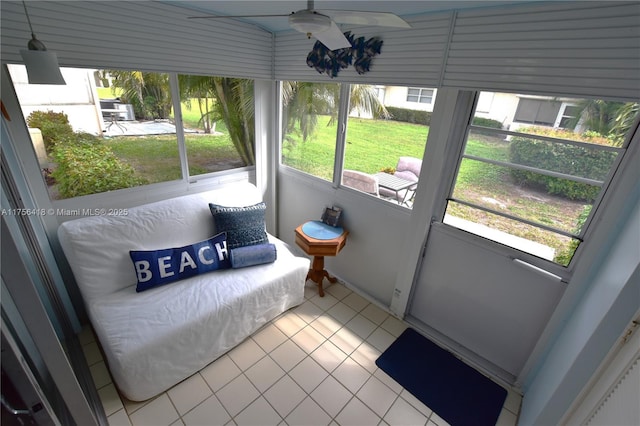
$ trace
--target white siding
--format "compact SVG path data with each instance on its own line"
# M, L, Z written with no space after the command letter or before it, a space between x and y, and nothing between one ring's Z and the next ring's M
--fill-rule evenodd
M78 67L134 69L253 78L271 78L272 48L272 34L254 26L234 21L201 21L187 20L190 11L163 3L144 1L127 2L85 1L28 1L27 6L35 34L52 51L57 53L61 66ZM22 63L19 49L25 49L30 36L22 2L2 1L1 6L2 20L1 57L3 62Z

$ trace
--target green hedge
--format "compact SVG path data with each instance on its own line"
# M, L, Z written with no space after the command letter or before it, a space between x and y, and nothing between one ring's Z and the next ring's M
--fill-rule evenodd
M519 136L512 138L509 153L509 160L513 163L566 174L600 180L605 180L617 153L584 147L544 141ZM597 196L600 191L599 187L522 170L512 169L511 174L517 184L543 188L550 194L559 195L572 200L581 200L592 202Z
M416 110L394 107L387 106L386 109L391 114L390 120L411 123L415 124L430 125L431 117L431 112Z
M41 131L46 151L51 154L57 142L61 142L73 138L74 132L72 127L69 122L67 114L62 113L58 113L50 111L33 111L27 118L27 123L30 128L37 128Z
M70 143L56 145L53 152L53 157L57 164L57 168L53 171L53 175L58 185L58 191L63 198L69 198L142 185L147 182L135 176L135 170L129 165L121 161L110 148L106 146L96 137L84 134L77 134L76 140Z

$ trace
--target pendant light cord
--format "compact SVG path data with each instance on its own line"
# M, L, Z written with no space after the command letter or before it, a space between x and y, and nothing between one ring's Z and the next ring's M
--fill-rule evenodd
M31 33L32 38L36 38L34 33L33 30L29 15L27 9L25 1L23 0L23 5L28 23Z

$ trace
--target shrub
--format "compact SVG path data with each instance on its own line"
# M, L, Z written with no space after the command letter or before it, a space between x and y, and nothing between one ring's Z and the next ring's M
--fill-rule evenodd
M512 138L509 151L509 158L512 163L578 176L601 180L605 179L617 153L594 149L587 147L550 142L528 138L523 135ZM511 175L518 184L544 188L550 194L559 195L574 200L593 201L600 191L599 187L573 181L522 170L512 169ZM567 139L566 131L541 130L537 132L550 136ZM589 142L604 142L590 138ZM575 140L576 135L571 132L571 138Z
M53 154L54 158L57 163L57 167L52 173L57 182L60 195L64 198L69 198L142 185L145 181L135 176L135 171L131 166L119 160L109 147L105 146L95 136L78 134L77 139L74 143L55 146Z
M426 111L408 109L404 108L393 107L387 106L386 109L391 115L390 119L394 121L406 122L415 124L430 125L431 113Z
M580 241L576 239L572 239L569 244L567 248L556 255L554 261L559 264L564 266L568 266L580 243ZM584 205L582 211L577 220L576 225L574 229L574 233L579 234L581 231L592 209L592 205Z
M488 118L474 117L472 123L473 125L497 129L502 129L502 124L500 121Z
M57 143L72 138L74 134L73 129L69 122L67 114L62 113L58 113L50 111L33 111L27 118L27 123L30 128L37 128L41 131L46 151L50 154Z

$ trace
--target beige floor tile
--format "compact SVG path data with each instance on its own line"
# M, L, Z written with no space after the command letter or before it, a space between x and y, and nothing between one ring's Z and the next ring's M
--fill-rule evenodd
M353 292L340 283L336 283L336 284L331 285L328 287L326 287L326 292L330 294L334 297L339 300L341 300L350 295L354 293Z
M285 373L272 358L266 356L255 364L245 372L245 374L253 384L260 392L264 392L279 380Z
M327 425L331 422L331 418L314 400L307 396L285 419L287 425L294 426L322 426Z
M357 315L349 321L344 327L348 329L363 339L366 339L378 326L371 321L365 317L361 315Z
M381 352L384 352L396 339L393 335L381 328L377 328L367 339L368 344L369 343Z
M329 375L310 395L316 403L324 409L330 416L335 417L349 401L354 395L350 392L333 377Z
M363 339L356 334L352 331L346 328L342 328L329 338L329 340L344 352L348 355L350 354L363 343Z
M347 357L344 361L332 374L334 377L350 391L355 394L367 381L371 377L371 373L351 358Z
M308 300L315 304L319 307L325 312L337 303L338 303L338 299L337 299L329 293L325 293L324 297L317 295Z
M357 312L359 312L365 308L370 303L365 298L354 292L348 295L348 296L341 300L342 302Z
M120 410L124 408L123 404L117 391L113 384L109 384L98 390L98 394L102 403L105 413L108 416L115 413Z
M329 309L327 313L338 320L341 324L345 324L351 320L357 313L357 312L345 304L341 302L339 302Z
M110 374L106 365L104 361L100 361L90 367L90 372L94 382L96 389L99 389L107 385L112 382Z
M335 419L337 423L344 426L351 425L376 425L380 422L381 418L362 402L357 398L352 398Z
M308 324L310 323L323 314L323 310L315 304L309 301L304 302L304 303L293 309L293 312L306 322Z
M238 376L242 371L238 367L231 359L228 355L224 355L203 369L200 373L211 388L215 391L219 390Z
M431 416L433 412L432 410L419 400L412 394L405 389L400 393L400 397L402 398L421 413L427 417Z
M377 349L366 342L364 342L356 348L356 350L349 356L353 359L366 369L373 374L376 370L378 368L375 362L382 353Z
M284 370L288 372L290 370L306 357L306 355L302 349L289 339L270 353L270 357Z
M247 426L276 426L282 424L282 419L269 403L265 399L264 397L260 397L251 404L234 418L236 424L240 426L246 425Z
M176 411L167 394L163 394L135 412L129 417L133 426L169 426L180 418L177 411Z
M325 314L312 321L311 326L327 338L331 337L335 332L342 328L342 324L334 318L327 314Z
M287 375L282 378L267 391L263 395L272 407L284 418L295 409L297 405L305 399L307 395L303 389L290 377Z
M375 304L371 303L364 308L360 313L368 319L375 323L379 325L383 323L389 315L387 312L375 305Z
M83 346L96 341L96 339L92 329L90 325L85 325L77 335L79 343Z
M439 416L434 412L430 415L429 421L434 423L438 426L450 426L448 422L447 422Z
M253 340L267 353L269 353L282 343L287 340L288 337L277 327L273 324L269 324L257 333L252 336Z
M396 338L400 336L404 330L408 328L408 325L404 322L390 315L383 321L380 327L387 331Z
M320 366L315 360L310 357L307 357L288 373L296 382L300 386L308 393L312 392L329 374L325 369Z
M216 396L212 395L203 402L187 413L181 418L186 426L218 425L225 425L231 418Z
M312 327L308 326L303 329L292 337L291 336L291 340L297 344L306 354L310 354L320 346L327 339Z
M250 367L265 356L266 356L266 352L252 339L247 339L230 351L228 355L236 364L243 371Z
M497 421L496 426L516 426L517 422L517 415L510 411L505 408L504 407L501 411L501 412Z
M126 410L122 409L107 417L109 426L132 426L129 419Z
M296 314L290 311L284 315L278 318L274 323L286 336L291 337L297 333L303 328L307 326L307 323L303 320Z
M397 398L396 400L383 418L389 425L398 426L410 426L425 425L428 419L428 417L423 414L402 398Z
M180 415L183 415L211 396L213 393L202 376L199 374L195 374L187 379L168 390L167 393Z
M323 367L327 371L331 373L346 359L347 355L330 341L326 341L312 353L311 357Z
M355 395L380 417L383 417L396 399L398 395L388 387L375 377L372 376L361 388Z
M94 341L82 346L82 348L88 365L91 366L103 360L102 356L97 342Z
M386 373L379 368L374 372L374 376L387 386L393 390L396 394L400 394L404 388L402 386Z
M233 416L237 415L239 413L260 396L259 392L248 379L244 375L240 375L235 379L220 390L216 392L216 395L226 410Z

